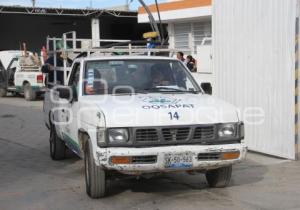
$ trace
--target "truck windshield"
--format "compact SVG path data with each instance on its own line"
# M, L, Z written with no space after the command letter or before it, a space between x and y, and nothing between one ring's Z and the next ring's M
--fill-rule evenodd
M187 92L196 93L200 92L200 89L192 78L187 72L187 71L181 62L174 60L135 60L115 60L87 61L85 67L83 87L83 91L84 95L120 94L125 93L137 93L160 92Z

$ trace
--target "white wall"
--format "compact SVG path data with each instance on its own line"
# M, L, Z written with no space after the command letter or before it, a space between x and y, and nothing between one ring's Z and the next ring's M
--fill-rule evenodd
M197 47L197 53L195 56L195 57L197 61L198 66L197 67L197 72L204 73L208 73L212 74L213 73L212 68L212 61L213 63L212 56L212 46L210 45L203 45Z
M294 94L295 86L295 36L296 0L214 0L213 5L213 44L215 84L216 95L238 106L243 112L250 107L258 107L265 111L265 119L263 123L259 125L246 124L246 141L250 149L261 152L290 159L295 159L295 127L294 122L295 98Z

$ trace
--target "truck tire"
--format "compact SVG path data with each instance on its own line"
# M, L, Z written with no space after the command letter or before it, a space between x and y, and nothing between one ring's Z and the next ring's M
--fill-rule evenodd
M13 97L15 97L19 96L18 92L14 92L16 91L12 92L11 93Z
M210 187L219 188L223 188L227 186L230 182L232 171L232 166L226 166L228 167L217 168L219 169L210 170L207 172L206 173L206 178L208 183Z
M36 92L34 91L29 83L26 83L24 86L24 96L25 100L30 101L32 101L36 99Z
M4 88L0 88L0 97L5 97L7 93L7 90Z
M91 146L88 141L86 141L84 149L85 177L86 187L86 191L89 196L94 199L97 198L101 198L105 196L107 192L106 191L106 175L104 170L100 167L95 164L94 158L90 148Z
M50 132L50 140L49 138L50 146L50 155L53 160L63 160L65 157L65 152L66 148L65 144L57 135L56 130L54 125L51 125Z

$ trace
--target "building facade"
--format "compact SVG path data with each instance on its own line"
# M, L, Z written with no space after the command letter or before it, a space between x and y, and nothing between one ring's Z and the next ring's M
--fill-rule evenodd
M197 73L193 75L199 83L205 86L209 85L213 87L212 48L211 38L212 36L212 0L170 0L166 2L158 5L159 11L158 14L157 5L149 5L149 8L153 15L156 21L159 21L159 14L161 18L162 23L167 24L167 27L169 39L169 47L174 49L174 48L184 52L185 55L192 55L197 61ZM138 13L138 23L145 23L149 22L148 15L144 8L140 7Z
M24 42L28 45L28 50L38 52L46 43L46 36L55 37L61 37L63 33L71 31L76 31L78 38L84 38L88 39L92 38L113 39L140 40L144 32L148 31L150 27L149 24L137 24L137 12L133 12L112 10L84 9L49 8L39 8L12 6L0 6L0 25L1 29L0 38L0 50L16 50L20 49L20 44Z

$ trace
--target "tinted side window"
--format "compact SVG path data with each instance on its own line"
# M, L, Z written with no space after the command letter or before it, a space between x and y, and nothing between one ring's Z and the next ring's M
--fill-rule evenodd
M5 70L3 65L1 61L0 62L0 71L4 71Z
M0 62L0 87L7 82L6 79L6 72L4 67L1 61Z
M75 63L73 68L72 73L70 77L69 86L75 85L77 86L79 81L80 71L80 63Z
M9 69L13 69L17 67L18 60L16 58L12 60L9 65L7 71Z

